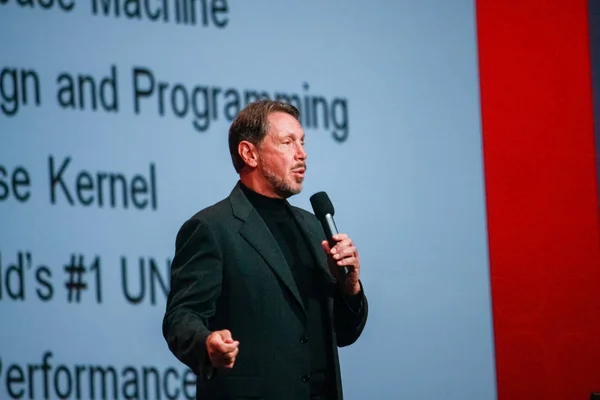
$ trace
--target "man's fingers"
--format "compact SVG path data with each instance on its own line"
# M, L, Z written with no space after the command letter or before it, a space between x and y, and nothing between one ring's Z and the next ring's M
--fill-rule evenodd
M341 241L349 237L348 236L348 235L344 233L339 233L332 236L332 238L337 242Z
M214 348L217 353L228 353L234 351L239 346L239 341L233 340L230 330L222 330L220 331L215 331L213 337L213 343Z
M334 246L332 248L331 245L325 240L321 242L322 246L326 253L330 253L334 254L338 252L347 247L352 246L352 240L348 238L343 239L343 240L336 242Z
M219 367L232 368L239 352L239 349L234 349L234 350L226 352L221 352L215 351L211 356L211 362L215 367Z
M234 347L229 347L225 349L220 353L226 356L237 356L237 353L241 350L236 346Z
M356 249L353 245L348 247L343 248L332 255L335 260L339 260L342 259L346 257L353 256L355 255Z
M236 349L231 351L227 352L221 354L221 358L226 362L228 363L233 361L236 357L239 351L237 348Z
M347 257L337 261L336 264L341 267L344 266L348 266L352 265L353 266L358 264L358 261L356 257Z
M211 334L207 340L207 347L210 359L213 366L218 367L232 368L239 350L239 341L233 339L230 330L223 330L221 331L216 331Z
M215 351L218 353L223 354L230 353L236 350L237 350L239 343L238 341L234 341L231 343L227 343L223 342L215 343Z
M353 247L353 244L351 239L349 238L345 238L337 243L331 250L332 254L334 254L338 253L344 249L348 247Z
M234 353L228 353L221 356L220 359L223 364L228 364L234 361L235 357L233 354Z
M236 358L238 354L239 350L237 347L236 349L229 352L223 354L223 353L217 355L217 364L225 368L233 368Z

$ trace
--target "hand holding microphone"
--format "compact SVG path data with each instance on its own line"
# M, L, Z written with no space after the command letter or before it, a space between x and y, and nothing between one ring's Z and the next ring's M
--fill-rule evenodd
M315 215L320 222L324 230L327 239L322 242L322 246L328 257L330 271L342 285L346 293L350 295L358 294L360 291L359 274L360 270L360 263L358 252L351 239L347 234L342 233L338 233L337 228L333 219L334 212L334 208L328 196L325 192L319 192L310 197L310 201Z

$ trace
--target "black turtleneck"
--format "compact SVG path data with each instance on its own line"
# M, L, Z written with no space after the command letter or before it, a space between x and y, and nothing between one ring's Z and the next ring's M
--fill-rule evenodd
M308 314L308 325L307 334L310 353L311 377L313 395L323 391L321 387L324 381L333 379L333 372L330 357L328 322L326 318L326 297L325 297L327 281L325 274L316 264L307 242L293 216L289 203L285 199L271 198L255 192L241 184L241 189L260 215L276 240L285 258L294 278Z

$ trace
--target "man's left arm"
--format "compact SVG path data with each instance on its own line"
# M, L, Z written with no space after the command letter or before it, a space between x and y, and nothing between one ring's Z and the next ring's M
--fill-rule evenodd
M327 241L321 242L327 256L330 271L337 280L334 296L334 307L333 314L338 346L342 347L350 345L359 338L366 324L368 312L368 304L360 278L360 263L358 252L350 238L345 234L338 234L333 236L335 244L332 248ZM347 274L342 273L343 266L349 270Z
M339 347L347 346L353 344L360 336L366 324L368 312L368 304L367 299L363 292L361 283L359 293L354 295L346 295L339 286L335 292L334 303L334 323L336 331L337 343Z

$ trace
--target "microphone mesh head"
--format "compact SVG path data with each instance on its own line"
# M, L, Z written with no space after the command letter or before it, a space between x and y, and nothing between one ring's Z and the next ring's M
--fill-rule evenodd
M321 218L328 214L334 215L334 208L326 192L322 191L314 194L310 197L310 201L315 215L317 218Z

